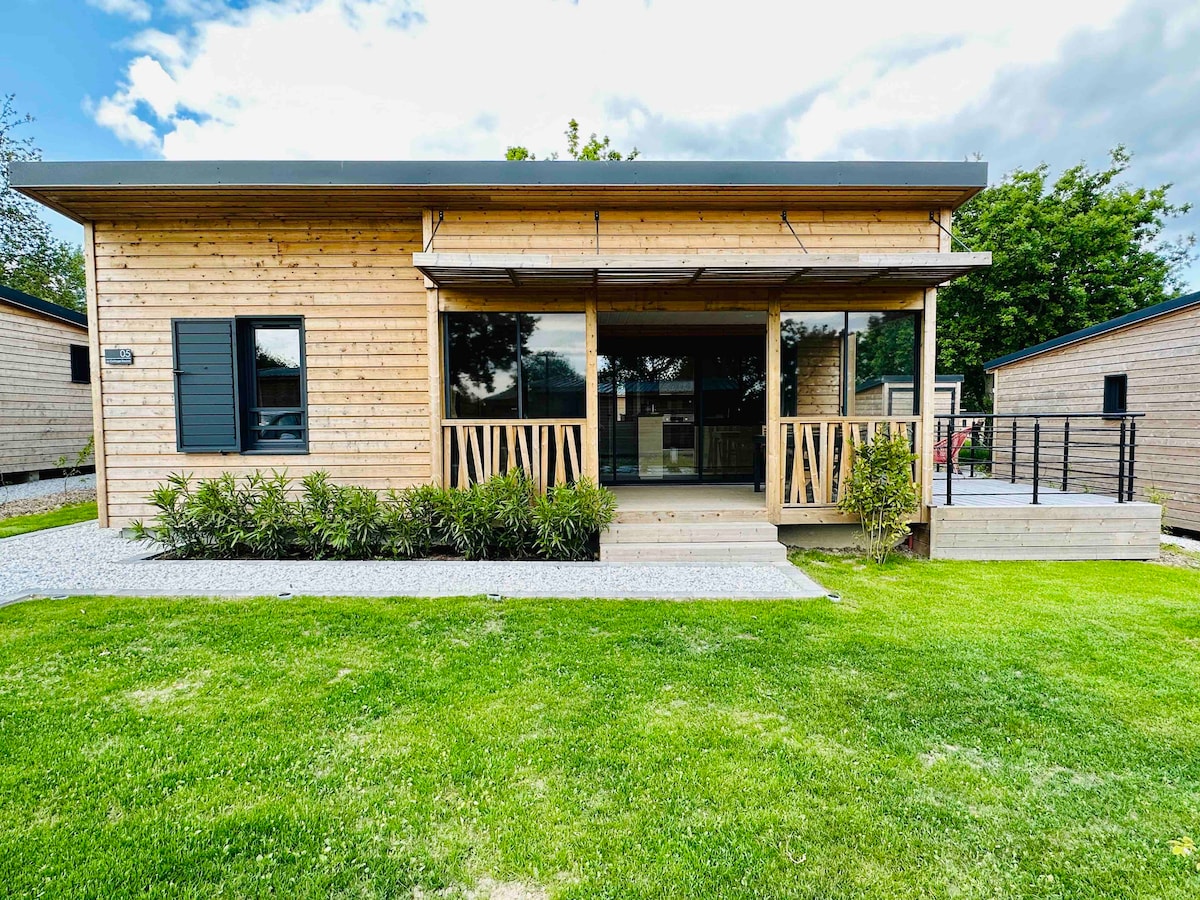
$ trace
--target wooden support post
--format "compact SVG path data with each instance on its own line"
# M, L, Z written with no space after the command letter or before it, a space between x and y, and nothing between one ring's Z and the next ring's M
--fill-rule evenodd
M93 453L96 471L96 491L98 515L98 525L105 528L109 526L105 440L103 388L103 362L101 348L101 322L99 307L95 252L94 225L85 222L83 246L85 265L89 352L90 356L94 449Z
M919 404L922 456L920 463L921 516L923 521L928 521L928 509L933 499L933 448L935 443L936 353L937 289L933 288L925 291L920 346L920 399ZM948 231L952 228L951 209L944 208L939 211L939 221L942 227L937 229L940 253L952 252L952 243ZM949 456L952 430L947 432L947 464L951 463Z
M599 463L598 406L599 402L598 373L598 319L596 294L593 290L587 299L585 309L586 383L586 426L583 431L582 439L583 465L585 476L594 483L599 483Z
M431 280L425 279L427 302L427 339L426 346L428 359L430 442L430 480L437 484L444 484L443 476L444 468L450 460L443 461L442 420L442 363L438 288ZM427 245L433 230L433 210L425 209L422 215L422 247ZM462 449L460 445L460 465L463 461Z
M766 455L765 478L768 521L778 525L782 516L783 456L781 422L781 337L780 324L781 310L780 301L777 294L772 294L768 301L767 321L766 414Z

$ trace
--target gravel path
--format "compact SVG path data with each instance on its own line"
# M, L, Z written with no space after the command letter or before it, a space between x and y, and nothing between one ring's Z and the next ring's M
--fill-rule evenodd
M1164 534L1161 538L1161 543L1175 546L1190 551L1200 552L1200 540L1193 539L1179 536Z
M748 599L787 599L824 596L826 591L790 564L755 563L735 564L649 564L513 562L459 562L157 561L144 559L147 548L122 538L117 531L86 523L0 539L0 603L29 595L90 594L153 596L177 595L230 596L274 595L281 593L332 596L410 596L439 597L495 593L512 597L582 597L684 599L715 598Z
M77 489L94 489L96 476L91 474L60 478L47 479L16 484L0 486L0 505L12 501L41 497L66 490Z

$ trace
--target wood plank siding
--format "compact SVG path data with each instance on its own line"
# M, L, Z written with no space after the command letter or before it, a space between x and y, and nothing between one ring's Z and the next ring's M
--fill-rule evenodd
M497 209L445 211L431 249L440 252L464 252L597 254L597 245L603 253L698 254L794 253L801 250L797 239L781 220L778 206L765 209L600 209L598 222L594 209L510 210ZM929 220L928 209L848 210L801 209L789 213L789 221L809 253L884 251L893 252L937 252L939 231Z
M92 425L90 384L71 382L70 345L88 346L88 332L85 328L0 303L0 476L56 468L59 456L67 456L72 463L91 435Z
M293 476L324 468L336 479L383 489L427 481L432 477L426 291L421 276L411 265L411 254L420 249L421 219L418 213L381 219L227 219L97 223L94 229L99 345L132 348L135 365L102 369L109 524L120 525L151 512L143 501L151 488L172 472L187 471L199 476L285 467ZM303 315L305 327L310 452L305 455L178 453L176 445L170 320L180 317L227 317L255 315Z
M1105 376L1123 374L1128 376L1127 410L1146 413L1137 423L1135 498L1144 500L1153 488L1166 494L1167 525L1200 532L1200 306L1191 306L1005 365L995 370L994 407L996 413L1102 412Z

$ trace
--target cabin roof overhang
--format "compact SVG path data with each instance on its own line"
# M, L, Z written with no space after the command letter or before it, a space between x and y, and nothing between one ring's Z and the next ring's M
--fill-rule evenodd
M6 304L43 317L78 327L87 330L87 316L82 313L5 286L0 284L0 304Z
M986 162L893 162L629 161L584 162L556 161L189 161L13 162L9 172L13 188L78 221L193 214L220 215L223 204L238 211L240 200L267 213L353 212L374 210L384 215L400 210L459 205L552 206L556 205L655 206L686 204L777 206L783 204L820 206L956 208L988 184Z
M451 253L414 253L414 266L441 288L541 287L747 285L762 287L785 287L801 284L919 288L934 287L991 264L991 253L796 254L712 255L703 256L615 255L578 255Z

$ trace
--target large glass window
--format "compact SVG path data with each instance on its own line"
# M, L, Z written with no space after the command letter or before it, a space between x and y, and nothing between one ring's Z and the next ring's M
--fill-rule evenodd
M518 316L524 418L581 418L586 416L586 331L585 316L578 314L523 314Z
M841 414L843 389L843 355L846 331L846 314L842 312L812 312L808 313L784 313L781 317L781 388L782 414L789 417L798 416L831 417Z
M823 312L783 313L781 317L781 411L784 416L890 415L915 415L917 403L918 318L915 312ZM884 383L892 387L891 409L884 409L880 403Z
M243 348L244 369L241 390L246 426L244 442L246 449L269 449L275 451L305 447L307 437L302 322L292 319L264 319L260 320L240 320L238 324Z
M451 418L581 418L586 415L586 353L585 316L577 313L448 313L444 317L447 398L447 415Z

